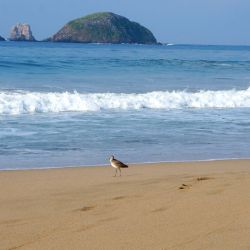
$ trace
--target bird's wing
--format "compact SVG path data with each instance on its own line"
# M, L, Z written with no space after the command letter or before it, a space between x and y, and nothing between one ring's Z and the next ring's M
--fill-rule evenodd
M120 168L128 168L128 165L125 164L118 160L115 159L113 160L116 165Z

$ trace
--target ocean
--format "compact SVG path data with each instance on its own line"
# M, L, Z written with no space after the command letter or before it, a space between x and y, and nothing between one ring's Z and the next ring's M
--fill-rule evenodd
M108 164L108 157L113 154L126 163L171 161L185 161L242 158L250 158L250 46L171 45L173 46L79 44L16 42L0 42L0 170L99 165Z

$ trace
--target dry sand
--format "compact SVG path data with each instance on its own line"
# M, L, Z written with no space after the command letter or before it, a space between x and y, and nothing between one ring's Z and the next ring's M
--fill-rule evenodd
M43 170L19 171L0 171L0 249L40 249L44 250L55 249L109 249L168 249L172 250L179 249L183 250L208 249L250 249L250 160L233 160L229 161L197 162L193 163L170 163L139 165L134 165L123 171L123 177L112 178L113 170L108 167L76 168Z

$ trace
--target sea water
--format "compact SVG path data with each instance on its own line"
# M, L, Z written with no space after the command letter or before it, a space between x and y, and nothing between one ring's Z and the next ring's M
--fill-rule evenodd
M106 164L111 153L127 163L137 162L182 161L217 159L250 158L250 46L219 46L175 45L170 46L79 44L49 43L0 42L0 169L21 169Z

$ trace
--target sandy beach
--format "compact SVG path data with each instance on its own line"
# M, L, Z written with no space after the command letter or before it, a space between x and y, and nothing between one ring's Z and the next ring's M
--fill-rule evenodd
M195 162L185 163L169 163L132 165L129 169L124 170L122 177L112 177L113 173L112 167L91 167L56 169L16 171L0 171L0 249L119 249L204 249L250 249L250 160L231 160L229 161Z

